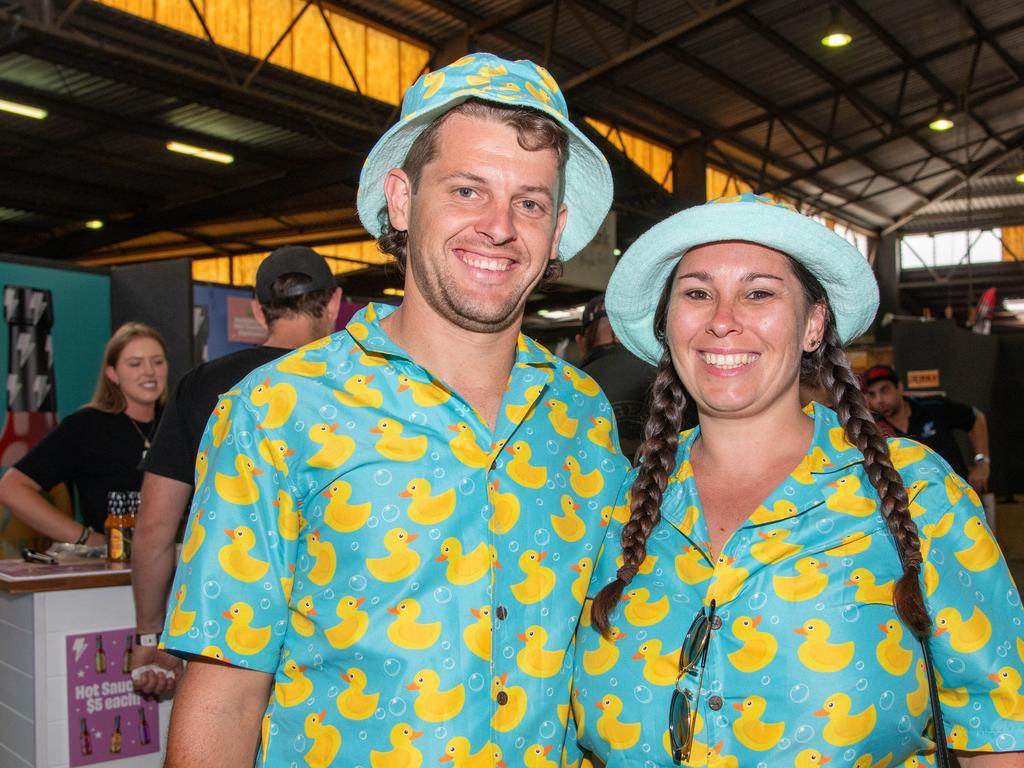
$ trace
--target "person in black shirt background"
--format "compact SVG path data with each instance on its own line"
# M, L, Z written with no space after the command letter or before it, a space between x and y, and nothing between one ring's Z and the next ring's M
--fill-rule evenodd
M254 369L297 348L333 333L340 306L341 291L324 258L308 247L284 246L271 253L261 264L257 272L253 315L270 333L263 346L242 350L196 367L183 376L165 412L152 447L141 466L145 472L133 546L132 578L136 617L137 645L132 657L133 677L137 690L146 695L163 696L173 693L176 672L182 668L181 660L156 649L159 633L163 627L168 595L175 568L175 539L183 516L188 510L192 494L196 459L205 427L220 397Z
M990 461L987 419L979 409L940 396L920 397L906 397L899 375L889 365L875 365L864 373L865 391L869 408L874 412L881 427L894 436L906 436L925 444L941 455L960 476L965 478L979 494L986 492L990 471ZM969 469L954 436L954 429L966 432L973 451L972 463Z
M157 330L143 323L127 323L118 328L107 343L93 400L64 420L0 479L0 502L15 516L50 539L99 546L104 544L103 526L107 513L108 491L139 491L143 478L137 464L145 456L155 429L159 407L166 401L167 367L165 343ZM64 481L76 492L78 512L84 524L77 522L47 501L41 492Z

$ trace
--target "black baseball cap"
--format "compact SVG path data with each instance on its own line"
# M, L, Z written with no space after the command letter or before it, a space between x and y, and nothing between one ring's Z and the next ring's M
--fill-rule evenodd
M605 306L604 294L599 294L588 301L584 308L581 319L581 323L582 331L585 332L591 324L602 318L607 317Z
M886 380L896 384L900 384L900 377L892 366L885 365L875 365L866 370L863 376L865 388L876 382Z
M325 259L310 247L287 245L276 249L265 258L259 267L256 275L255 292L257 300L264 304L271 304L284 298L291 298L303 295L314 291L333 290L337 287L337 283ZM285 292L275 292L271 289L276 279L289 274L296 274L308 277L310 282L295 285Z

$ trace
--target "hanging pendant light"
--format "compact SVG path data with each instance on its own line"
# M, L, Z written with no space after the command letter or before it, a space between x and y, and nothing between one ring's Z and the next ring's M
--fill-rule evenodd
M824 31L820 42L824 47L836 48L845 46L852 42L852 36L841 20L840 12L838 7L832 5L831 10L831 19Z

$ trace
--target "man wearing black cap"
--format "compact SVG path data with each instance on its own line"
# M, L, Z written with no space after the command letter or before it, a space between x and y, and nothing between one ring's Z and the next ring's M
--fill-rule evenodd
M136 612L136 648L132 655L134 680L138 689L145 694L164 695L173 691L176 671L180 670L182 661L155 648L164 622L168 593L175 566L175 536L192 494L196 459L204 429L221 395L256 368L333 332L339 309L341 291L324 257L304 246L284 246L273 251L261 264L257 272L252 312L257 321L267 329L269 336L262 346L241 350L193 368L180 381L165 410L157 432L140 468L145 471L141 504L133 546L133 588Z
M984 414L976 408L939 396L912 398L906 397L899 375L890 365L877 365L868 369L863 376L867 402L882 427L895 436L906 436L923 443L941 455L959 475L966 478L979 494L986 492L990 469L990 463L987 421ZM973 452L973 461L968 470L952 430L966 431Z
M591 299L585 306L582 317L581 332L575 339L583 357L580 367L597 381L612 405L618 427L620 448L625 457L632 459L642 442L648 394L657 372L655 368L637 358L618 342L606 314L603 293Z

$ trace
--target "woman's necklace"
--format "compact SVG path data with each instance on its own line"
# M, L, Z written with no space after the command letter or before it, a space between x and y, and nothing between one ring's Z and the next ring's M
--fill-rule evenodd
M142 440L143 444L142 458L145 458L148 450L151 444L149 436L143 432L136 421L125 412L125 415ZM152 423L150 426L150 433L152 430Z

